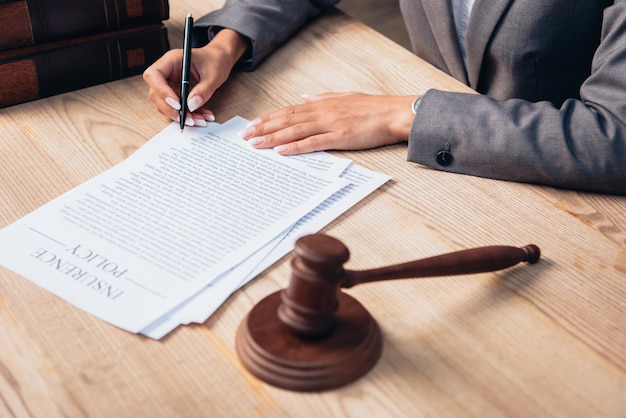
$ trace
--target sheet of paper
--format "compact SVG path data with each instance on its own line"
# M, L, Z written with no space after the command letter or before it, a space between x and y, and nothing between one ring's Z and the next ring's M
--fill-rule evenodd
M214 135L212 130L225 129L214 123L207 128L186 128L182 134L175 124L171 124L123 162L64 194L0 231L0 263L93 315L131 332L141 331L266 245L346 184L319 170L312 170L296 160L282 157L272 152L259 152L244 141Z
M166 335L180 325L195 322L203 322L236 290L247 281L252 271L265 261L275 248L284 238L291 228L252 255L214 281L188 300L184 302L144 329L140 333L155 339L159 339ZM317 171L323 172L328 176L341 178L352 164L350 160L339 158L324 152L316 152L307 154L288 157ZM226 137L236 137L237 133L250 121L236 117L220 128L213 131L214 135ZM335 218L331 218L319 225L318 230ZM353 185L347 184L342 190L348 188L353 189ZM366 193L371 192L383 182L381 182ZM380 178L389 179L387 175L380 175ZM278 260L282 255L273 260Z
M269 267L279 259L293 249L296 240L303 235L315 233L388 181L391 177L385 174L372 171L357 165L353 164L340 176L351 183L339 190L294 225L283 238L279 239L271 253L246 277L241 285L245 284ZM205 318L199 322L204 322Z
M317 232L390 179L388 175L375 172L356 165L352 164L340 175L350 183L337 192L295 224L290 230L279 236L247 260L223 275L209 286L205 288L175 311L143 330L142 334L159 340L180 325L194 322L201 323L207 320L224 302L232 293L262 272L293 249L296 240L301 236ZM308 158L315 158L311 154Z

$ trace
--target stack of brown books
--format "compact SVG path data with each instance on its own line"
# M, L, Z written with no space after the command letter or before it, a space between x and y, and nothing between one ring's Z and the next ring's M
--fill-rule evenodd
M153 62L169 49L167 31L161 21L169 19L169 0L0 0L0 108L83 88L140 74Z

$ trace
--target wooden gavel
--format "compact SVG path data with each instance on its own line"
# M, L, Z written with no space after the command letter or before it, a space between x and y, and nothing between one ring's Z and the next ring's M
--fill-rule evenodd
M508 246L491 246L464 250L400 264L368 270L357 271L345 270L342 265L349 259L349 249L340 241L327 235L314 234L302 237L296 242L289 286L264 298L250 312L238 329L236 347L242 362L250 372L268 383L291 390L306 391L326 390L346 384L360 377L373 367L380 356L382 348L380 331L374 319L358 301L340 290L364 283L385 280L459 275L495 271L511 267L521 262L536 263L540 257L540 248L532 244L521 248Z

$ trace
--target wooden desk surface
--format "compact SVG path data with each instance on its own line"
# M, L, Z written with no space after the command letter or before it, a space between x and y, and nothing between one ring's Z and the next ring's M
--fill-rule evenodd
M257 381L241 367L233 347L236 326L259 299L287 284L289 268L286 258L230 298L205 324L182 327L160 342L122 331L81 311L5 268L0 268L0 416L35 417L387 417L521 416L626 417L626 198L573 192L443 173L406 162L406 147L402 145L367 151L337 153L369 168L391 174L394 179L324 230L346 242L352 253L348 269L370 268L475 246L538 244L544 255L539 264L491 274L369 284L348 290L372 313L383 331L383 357L370 373L350 386L329 392L303 394L281 390ZM169 123L147 99L147 88L140 76L134 78L0 110L0 228L8 224L124 159ZM238 74L211 100L220 122L238 114L247 118L299 100L302 93L355 90L373 93L418 94L432 87L459 90L463 87L367 28L337 13L313 23L254 72ZM183 16L189 11L198 17L223 1L172 0L169 27L173 47L180 45Z

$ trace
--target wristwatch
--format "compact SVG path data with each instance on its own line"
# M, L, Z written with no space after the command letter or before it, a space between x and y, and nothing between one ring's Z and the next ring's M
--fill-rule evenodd
M423 96L419 96L418 98L413 101L412 106L412 111L415 116L417 109L421 102Z

